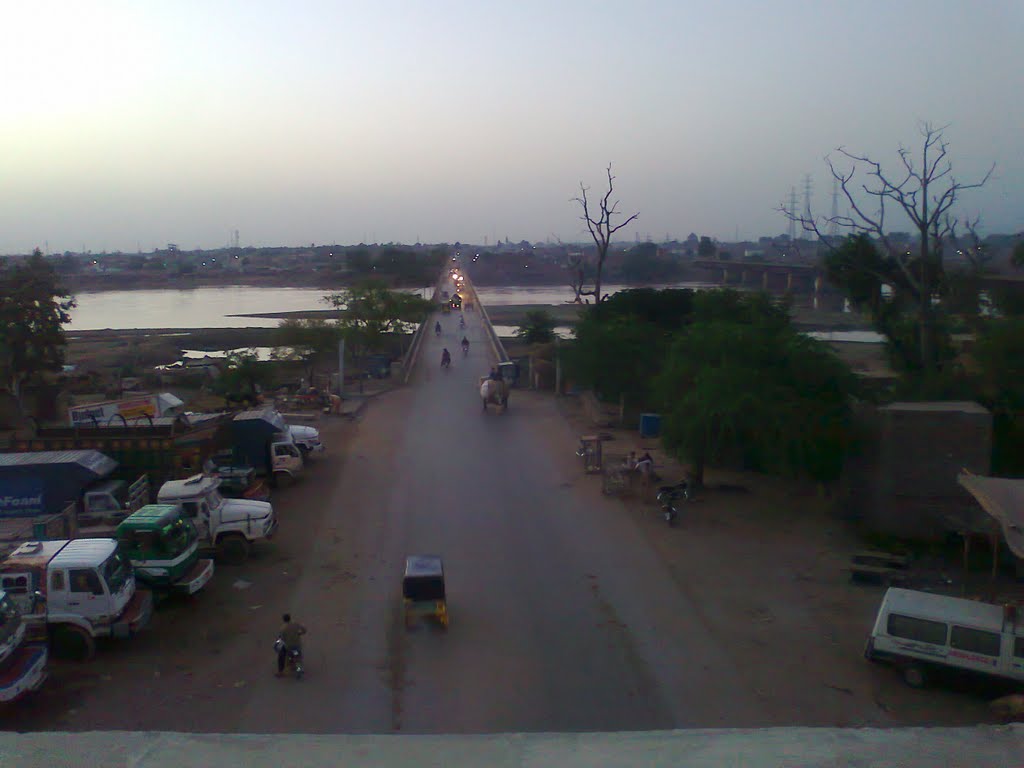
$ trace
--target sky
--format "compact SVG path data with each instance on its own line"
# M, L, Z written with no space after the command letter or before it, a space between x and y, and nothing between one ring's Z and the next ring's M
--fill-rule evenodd
M620 213L640 217L618 234L622 240L708 235L724 240L783 234L790 225L776 210L795 187L802 208L805 175L811 178L811 208L822 216L832 212L832 182L823 158L840 146L870 156L895 173L899 146L920 149L922 120L943 127L957 180L975 182L995 163L995 173L982 189L965 192L956 213L981 220L982 233L1024 231L1024 60L1018 48L1024 29L1022 0L774 0L666 1L522 0L516 3L394 0L238 0L34 2L6 5L0 79L0 253L137 250L223 247L237 228L242 246L377 243L587 240L576 197L582 182L602 195L610 162Z

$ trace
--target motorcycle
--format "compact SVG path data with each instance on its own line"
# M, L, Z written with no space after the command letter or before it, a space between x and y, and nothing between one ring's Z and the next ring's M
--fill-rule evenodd
M464 344L463 346L462 344L462 349L464 357L468 356L469 346L468 344Z
M657 500L661 506L662 515L666 523L670 526L674 526L678 515L678 506L682 503L692 500L692 490L689 480L684 480L674 485L661 486L658 490Z
M300 648L293 648L285 650L284 641L280 637L275 641L274 648L275 652L279 654L284 650L286 654L285 663L285 669L293 672L296 680L301 680L303 676L304 672L302 661L302 653Z

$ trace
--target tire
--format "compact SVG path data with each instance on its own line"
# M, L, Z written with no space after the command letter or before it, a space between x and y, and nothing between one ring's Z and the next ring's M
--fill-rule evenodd
M927 681L927 676L924 667L918 664L910 664L903 667L902 673L904 681L909 687L919 689L924 687Z
M218 542L217 549L218 558L223 562L229 565L243 565L247 560L250 553L250 544L241 533L231 533L223 535Z
M273 472L273 480L275 487L282 489L290 487L293 483L293 476L287 472L279 471Z
M55 628L51 634L51 647L54 653L58 658L82 662L92 659L95 654L95 640L87 631L75 625L64 624Z

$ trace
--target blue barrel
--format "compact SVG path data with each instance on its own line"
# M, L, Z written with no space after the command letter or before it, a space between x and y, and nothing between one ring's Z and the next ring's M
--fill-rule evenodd
M660 434L661 424L661 415L652 413L640 414L640 420L639 431L641 437L655 437Z

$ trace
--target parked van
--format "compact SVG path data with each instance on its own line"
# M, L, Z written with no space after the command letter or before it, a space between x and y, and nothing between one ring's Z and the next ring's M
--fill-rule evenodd
M977 601L899 588L889 588L885 594L864 653L869 660L890 663L901 670L906 683L914 688L923 686L931 673L943 669L952 669L1024 684L1024 615L1014 606L995 605Z

